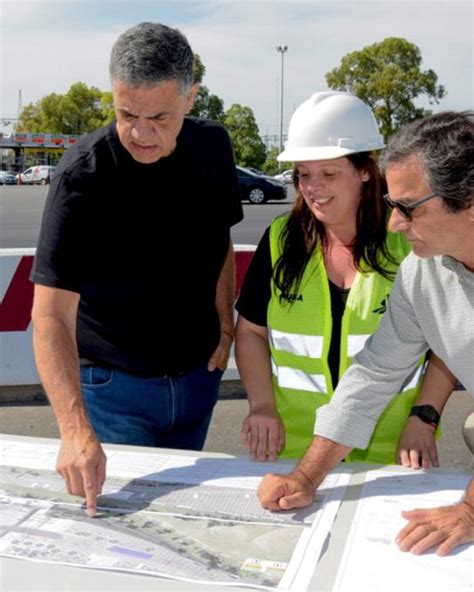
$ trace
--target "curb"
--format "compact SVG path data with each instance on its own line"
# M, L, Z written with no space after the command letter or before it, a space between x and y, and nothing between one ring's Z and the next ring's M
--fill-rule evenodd
M28 403L46 403L47 399L46 395L41 385L37 384L38 385L24 385L4 386L0 386L0 406Z

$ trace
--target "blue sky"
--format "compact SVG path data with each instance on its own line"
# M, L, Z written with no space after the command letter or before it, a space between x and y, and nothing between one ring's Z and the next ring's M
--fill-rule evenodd
M339 0L286 1L274 0L259 1L215 0L193 1L125 0L0 0L1 44L1 77L0 112L2 117L16 115L20 88L24 105L52 92L65 93L71 84L79 80L104 90L109 90L108 61L111 45L120 33L134 24L146 20L159 21L179 28L188 38L195 52L199 53L207 69L204 82L212 92L223 98L226 109L234 103L251 106L262 134L279 134L280 55L276 50L276 45L288 45L285 61L284 123L286 128L294 108L314 92L327 89L324 74L337 66L344 55L390 36L404 37L419 46L423 59L422 69L433 69L449 94L435 110L472 108L474 104L474 10L472 1L391 0L361 0L350 2Z

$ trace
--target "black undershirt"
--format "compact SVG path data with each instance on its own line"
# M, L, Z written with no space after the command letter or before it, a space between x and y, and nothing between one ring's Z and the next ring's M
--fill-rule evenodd
M341 333L342 319L350 289L341 288L329 280L329 284L331 301L332 323L332 331L330 347L328 355L328 362L331 374L334 390L337 386L339 375L340 351Z
M271 283L272 271L270 247L270 229L267 228L255 252L245 277L236 305L238 312L249 321L260 326L267 326L267 310L271 295ZM328 355L328 361L334 389L337 385L339 372L341 331L342 319L350 289L341 288L329 280L332 321L332 333L330 347Z

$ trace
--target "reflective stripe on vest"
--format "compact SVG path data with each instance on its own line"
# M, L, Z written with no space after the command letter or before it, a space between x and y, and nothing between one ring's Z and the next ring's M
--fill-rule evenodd
M327 392L326 377L322 374L309 374L300 370L285 366L276 366L272 359L272 372L276 379L279 385L283 388L302 390L316 393Z
M420 383L424 373L425 367L423 364L418 366L413 374L406 384L403 385L401 392L406 392L414 388Z
M323 349L323 340L322 336L312 335L303 335L295 333L291 333L270 329L269 337L271 344L275 349L287 352L299 356L322 357Z
M354 357L358 352L362 350L367 340L370 336L370 334L365 334L363 335L348 335L347 344L347 353L350 358Z

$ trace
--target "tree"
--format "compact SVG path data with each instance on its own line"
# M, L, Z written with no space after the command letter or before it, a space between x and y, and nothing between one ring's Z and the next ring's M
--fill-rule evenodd
M108 91L102 92L101 101L101 107L102 115L104 119L104 125L111 122L115 117L115 111L112 92Z
M266 159L262 167L263 172L269 175L273 175L278 173L279 169L279 164L277 160L277 157L280 152L279 147L273 147L266 151Z
M200 83L200 87L193 106L189 113L189 115L196 117L201 117L213 120L223 124L225 115L224 112L224 103L217 95L211 94L206 86L201 84L205 74L206 69L201 60L199 54L194 54L194 63L193 72L194 82Z
M216 95L210 94L206 86L201 86L197 95L193 106L189 113L189 115L196 117L201 117L223 123L225 117L223 101Z
M267 149L266 160L262 167L262 171L269 175L274 175L278 173L280 169L284 170L293 168L293 162L285 162L279 163L277 160L277 156L281 151L279 147L274 146L268 150Z
M258 169L262 166L266 159L266 149L264 144L259 135L258 129L252 109L249 107L233 104L226 113L224 123L230 135L234 149L236 163L242 166L250 166Z
M400 127L412 121L430 114L430 110L416 107L412 100L421 95L427 95L430 104L438 103L446 94L444 87L437 84L438 77L432 69L421 71L421 53L418 47L403 38L390 37L357 51L352 52L343 57L339 66L326 74L326 80L330 89L352 92L372 108L385 140Z
M203 78L205 74L206 69L199 55L200 54L193 54L194 56L193 73L193 77L194 83L198 83L201 84Z
M63 95L54 93L45 96L34 104L30 103L22 110L16 130L26 132L76 134L83 134L94 130L110 120L111 98L111 93L102 93L97 87L88 87L84 82L77 82L71 86L67 93Z

